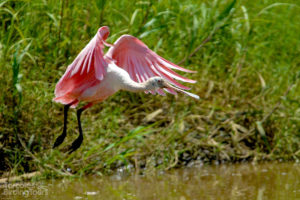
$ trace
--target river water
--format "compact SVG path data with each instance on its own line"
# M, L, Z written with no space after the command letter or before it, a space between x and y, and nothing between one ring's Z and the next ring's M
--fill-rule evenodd
M174 169L166 172L158 171L145 173L145 175L138 175L134 173L120 170L111 176L91 176L78 179L71 179L53 180L29 183L20 183L19 186L7 187L2 186L2 194L1 199L45 199L49 200L70 199L136 199L172 199L185 200L196 199L213 200L217 199L244 200L248 200L252 199L259 200L300 200L300 164L292 163L267 163L265 164L246 164L216 165L192 167L181 169Z

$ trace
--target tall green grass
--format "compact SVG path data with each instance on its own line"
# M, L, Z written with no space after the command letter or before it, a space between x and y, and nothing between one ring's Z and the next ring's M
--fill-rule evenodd
M0 174L16 174L39 170L50 176L107 172L119 167L152 169L157 168L167 169L190 164L194 162L227 162L277 160L299 160L300 130L300 91L299 87L300 51L299 33L300 29L300 3L295 0L277 2L272 0L260 1L223 1L169 0L155 1L148 0L142 1L50 1L32 0L15 1L7 0L0 3L0 134ZM165 97L120 92L104 102L86 111L81 118L85 137L82 147L70 156L58 150L51 150L54 139L62 131L63 121L63 106L52 102L55 85L64 72L66 68L102 25L110 26L111 34L107 41L113 43L121 34L131 34L143 40L149 47L165 58L199 73L186 75L198 82L190 87L202 98L198 101L181 95L176 97L169 95ZM68 137L65 146L73 141L77 136L76 113L71 111L69 117Z

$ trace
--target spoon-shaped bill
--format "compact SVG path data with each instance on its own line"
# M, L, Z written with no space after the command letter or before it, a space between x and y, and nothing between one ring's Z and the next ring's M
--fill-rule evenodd
M173 86L170 84L165 82L164 85L165 83L166 88L170 88L182 93L183 93L194 98L199 100L200 98L198 95L194 94L178 88L174 86Z

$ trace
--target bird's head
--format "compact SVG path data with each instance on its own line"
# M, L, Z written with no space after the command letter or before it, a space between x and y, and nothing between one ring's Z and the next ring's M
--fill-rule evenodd
M154 90L158 89L167 88L168 86L168 84L163 78L159 77L153 77L149 79L148 82L149 90Z
M175 90L175 91L183 93L196 99L199 99L199 96L188 92L181 89L177 87L172 85L167 81L164 79L158 76L157 77L153 77L149 79L146 83L147 83L148 90L155 90L159 89L168 88Z

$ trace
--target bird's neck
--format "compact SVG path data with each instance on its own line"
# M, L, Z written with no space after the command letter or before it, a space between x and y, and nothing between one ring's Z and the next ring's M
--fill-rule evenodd
M127 91L134 92L140 92L149 90L153 90L154 88L149 81L146 81L142 83L138 83L132 80L129 81L128 80L126 84L124 84L124 88L123 89Z
M117 66L112 62L112 63L108 65L108 72L114 80L118 86L118 89L121 89L126 91L135 92L140 92L150 90L154 90L155 88L153 84L152 86L152 79L149 79L141 83L136 82L133 80L131 78L127 71Z

